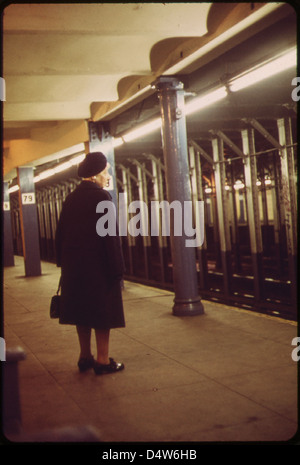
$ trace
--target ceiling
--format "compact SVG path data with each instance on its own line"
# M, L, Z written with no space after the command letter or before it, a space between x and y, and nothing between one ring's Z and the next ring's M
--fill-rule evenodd
M145 118L155 110L152 84L160 75L169 74L189 77L197 91L212 78L214 70L209 68L211 62L215 63L236 46L290 13L291 8L287 4L275 3L100 3L12 4L5 8L3 14L3 75L6 85L6 100L3 106L4 174L9 180L14 176L16 166L27 164L39 164L71 146L88 141L87 121L109 121L113 131L117 132L127 125L132 125L136 118L136 106L141 102L150 103L143 108ZM197 74L203 70L202 81ZM238 63L244 64L242 55Z
M150 55L153 45L170 37L202 36L207 32L206 21L211 4L178 4L175 9L171 4L109 4L11 4L4 10L4 75L7 86L7 102L4 109L5 122L36 121L49 121L90 118L90 106L92 102L113 102L118 100L118 83L126 77L134 75L145 76L152 73Z

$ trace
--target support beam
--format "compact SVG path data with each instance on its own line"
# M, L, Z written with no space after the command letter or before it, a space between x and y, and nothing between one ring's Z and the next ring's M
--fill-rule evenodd
M213 160L209 154L200 146L195 141L191 140L189 140L189 145L191 146L200 153L201 156L212 165L213 165Z
M274 232L275 252L278 274L282 280L285 276L284 257L284 251L282 247L283 236L282 225L284 226L284 218L285 214L283 204L281 201L281 174L280 165L277 160L278 154L274 153L272 157L273 159L273 169L274 187L272 190L272 199L274 207L273 209L274 219Z
M162 284L166 282L166 264L168 263L167 256L167 241L166 236L162 236L162 227L160 219L160 214L159 209L157 204L164 200L163 192L162 169L161 165L160 160L157 160L154 156L150 156L152 166L153 192L154 207L151 211L151 216L154 215L155 221L159 228L158 242L161 280Z
M135 245L135 237L130 234L127 234L127 230L129 219L129 206L132 201L132 193L130 177L130 171L122 165L118 165L122 172L122 191L123 189L122 203L120 200L119 207L119 214L122 219L119 225L119 231L122 242L123 240L123 236L127 236L127 242L128 248L129 274L132 275L134 274L133 258L133 248Z
M162 129L163 149L166 172L166 179L168 199L169 203L175 201L179 201L184 208L184 201L191 201L191 188L190 184L187 147L186 121L184 113L184 91L183 84L175 78L169 77L162 77L157 81L156 85L159 97L162 121ZM184 228L182 228L182 235L176 236L174 233L174 224L170 236L173 267L173 276L175 296L173 310L173 314L179 316L198 315L204 313L204 311L198 291L195 248L187 247L185 242L187 238L185 234Z
M145 218L147 222L148 220L146 209L148 204L148 198L146 186L147 186L146 175L143 165L137 162L136 161L137 170L138 184L139 200L141 201L140 206L141 222L141 226L145 232L146 229ZM144 263L145 277L148 281L149 277L149 263L151 260L150 252L151 248L151 243L149 234L142 236L143 243Z
M231 252L230 229L228 214L229 208L225 187L225 180L226 176L224 158L224 153L223 140L219 138L212 139L213 157L215 164L215 182L217 206L218 220L220 243L222 267L223 271L223 284L224 288L223 290L226 295L231 295Z
M193 144L189 146L189 159L191 182L191 188L194 207L194 211L195 223L196 227L200 228L201 224L200 213L198 208L196 208L196 204L199 200L203 201L204 199L202 183L202 174L200 158L195 152L196 151ZM206 254L207 246L206 237L204 234L204 239L203 243L197 250L199 273L200 289L206 289L208 285L207 260ZM203 223L204 226L204 220Z
M279 150L282 148L279 142L262 126L263 125L253 118L248 118L244 120L244 121L251 124L254 128L266 138L271 144L272 145Z
M19 189L19 196L20 214L23 250L25 270L25 276L37 276L41 275L40 249L39 240L39 232L36 201L35 198L35 186L33 180L33 167L18 167L17 169Z
M288 258L289 262L289 270L292 293L292 300L294 305L297 306L297 206L296 183L296 177L294 157L294 150L292 146L292 137L291 122L290 118L282 118L277 121L279 140L282 147L280 152L281 158L281 174L282 198L284 206Z
M257 177L256 157L250 156L255 152L254 129L246 129L241 132L243 147L243 151L245 155L244 169L246 190L248 223L250 239L252 262L254 278L254 293L256 300L261 300L263 297L263 276L262 255L263 251L262 236L259 212L258 191L256 183Z
M242 150L233 142L232 142L230 138L221 131L219 130L214 130L209 132L217 136L221 139L223 140L223 142L227 144L238 156L243 157L244 157L244 154Z
M11 217L10 200L8 190L8 182L4 182L3 185L3 266L6 267L10 266L14 266L14 258L13 241L12 232Z

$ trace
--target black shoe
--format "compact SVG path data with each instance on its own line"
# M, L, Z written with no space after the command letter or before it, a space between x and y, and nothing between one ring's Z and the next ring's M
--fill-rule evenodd
M78 367L80 372L84 372L94 367L95 361L93 357L89 358L83 358L79 359L78 363Z
M97 362L94 363L94 371L96 375L99 375L113 373L120 371L124 369L124 364L115 362L111 357L110 360L109 358L110 362L109 364L101 364Z

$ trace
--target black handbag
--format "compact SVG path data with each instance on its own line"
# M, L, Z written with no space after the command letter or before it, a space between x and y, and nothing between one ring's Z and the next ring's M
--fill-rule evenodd
M56 293L57 294L53 296L51 300L50 311L50 318L55 319L55 318L59 318L60 314L61 295L58 293L60 293L61 285L61 279L60 277L58 288Z

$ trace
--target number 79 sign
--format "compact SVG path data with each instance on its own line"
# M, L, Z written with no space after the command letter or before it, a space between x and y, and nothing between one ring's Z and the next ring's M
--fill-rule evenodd
M35 193L22 193L22 204L24 205L31 204L35 204Z

